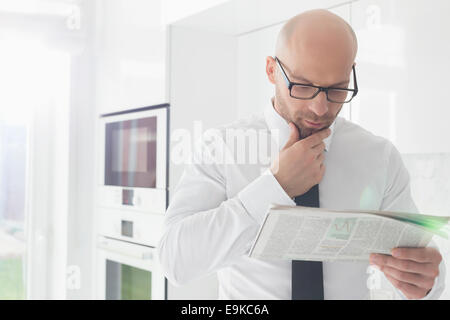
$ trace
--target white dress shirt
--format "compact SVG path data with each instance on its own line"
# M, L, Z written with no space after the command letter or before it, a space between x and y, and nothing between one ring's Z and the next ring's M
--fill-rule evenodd
M288 196L269 170L274 150L278 153L289 138L289 126L269 102L263 113L218 128L213 139L202 139L195 148L191 164L187 165L176 189L165 216L164 231L158 246L159 258L165 275L171 283L177 286L216 272L219 283L219 299L291 299L291 261L258 260L247 256L270 204L295 205L294 201ZM331 128L332 133L325 141L325 174L319 185L320 207L332 209L362 209L416 212L416 207L410 195L409 176L398 151L388 140L374 135L344 118L337 117ZM369 261L358 262L337 261L323 263L324 299L405 299L404 295L390 284L381 272L369 266ZM250 156L241 161L237 158L248 152L231 144L232 139L227 139L227 133L238 130L258 133L259 150L263 149L261 142L267 142L273 152L268 161L251 161ZM442 260L439 275L432 290L424 299L437 299L443 290L445 281L445 266Z

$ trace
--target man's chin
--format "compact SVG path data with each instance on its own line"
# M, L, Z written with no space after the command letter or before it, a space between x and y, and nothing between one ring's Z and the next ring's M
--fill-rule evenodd
M308 137L314 133L314 130L309 128L301 127L299 127L300 131L300 139L304 139Z
M302 126L299 126L297 125L300 131L300 135L301 139L307 138L308 137L313 134L323 130L330 127L330 125L326 125L322 127L315 129L317 128L310 128Z

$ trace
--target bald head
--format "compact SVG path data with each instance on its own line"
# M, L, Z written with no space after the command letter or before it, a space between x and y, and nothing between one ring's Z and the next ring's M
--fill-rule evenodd
M352 65L355 59L357 51L357 41L355 33L349 24L343 19L327 10L319 9L304 12L295 16L285 23L278 36L276 47L276 55L280 60L294 62L300 60L319 60L323 63L331 62L344 64L348 68L348 64Z
M305 12L290 19L283 27L278 36L276 47L276 56L279 61L279 65L271 55L266 58L266 71L269 81L275 85L275 96L273 102L275 110L288 122L294 123L299 130L300 137L304 138L318 131L331 126L342 108L343 104L332 101L328 96L328 91L323 92L319 91L309 99L307 97L299 98L301 94L306 95L306 87L297 86L296 91L292 94L292 87L286 83L286 75L292 84L292 82L329 88L349 89L354 88L352 73L357 51L357 38L350 25L340 17L326 10L319 9ZM308 91L308 95L313 91Z

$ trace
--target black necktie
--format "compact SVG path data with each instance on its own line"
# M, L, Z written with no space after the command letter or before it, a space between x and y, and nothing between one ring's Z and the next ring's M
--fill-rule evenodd
M292 260L292 300L324 300L323 285L323 279L322 262L318 261L304 261ZM315 184L309 191L302 195L295 198L296 205L311 207L319 207L319 186Z

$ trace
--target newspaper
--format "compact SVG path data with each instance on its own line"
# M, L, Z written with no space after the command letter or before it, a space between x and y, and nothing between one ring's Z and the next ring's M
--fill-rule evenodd
M379 211L343 211L297 206L287 206L271 205L250 251L249 256L253 258L267 259L327 261L340 260L368 260L370 253L376 253L391 254L391 250L396 247L424 247L428 245L434 235L448 239L447 234L449 217L407 213Z

